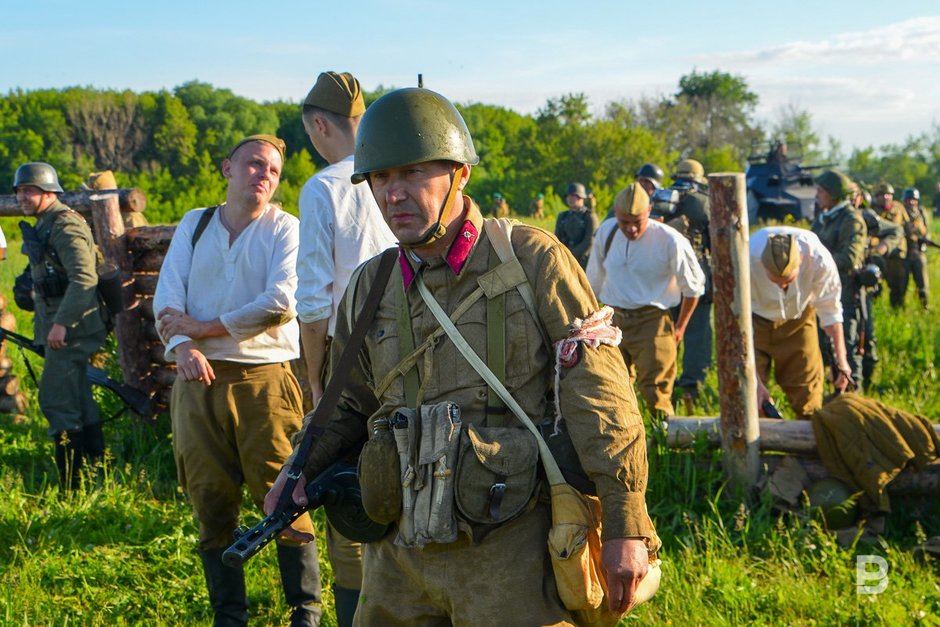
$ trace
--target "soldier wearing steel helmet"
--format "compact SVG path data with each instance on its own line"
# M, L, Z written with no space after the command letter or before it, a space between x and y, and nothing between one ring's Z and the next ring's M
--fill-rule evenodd
M705 278L705 291L693 312L686 331L681 373L676 382L676 395L682 397L688 412L703 389L708 371L712 364L713 341L712 328L712 284L710 262L710 205L704 168L698 160L684 159L677 164L673 177L678 188L682 189L675 213L668 223L672 225L682 225L678 228L690 242ZM675 310L673 315L678 316L679 311Z
M827 169L815 178L817 190L817 205L821 211L811 228L832 255L837 267L842 288L843 332L847 357L853 380L860 386L863 382L862 359L862 336L866 317L864 288L858 280L858 274L865 261L868 233L865 221L852 204L852 198L857 188L845 174L835 169Z
M555 229L555 233L558 238L572 253L578 261L582 268L586 267L591 250L594 235L599 225L598 217L594 211L587 206L588 193L583 183L571 182L566 189L565 201L569 208L558 215Z
M898 308L903 305L904 297L909 280L907 259L909 252L908 242L906 238L887 258L885 277L889 287L889 296L892 307ZM894 199L895 188L890 183L882 182L876 189L874 204L874 209L882 218L898 225L907 233L910 229L911 220L905 205Z
M408 88L386 94L365 111L357 139L353 180L368 184L387 223L399 241L399 252L360 353L345 381L345 389L325 431L301 465L304 477L314 476L338 458L340 451L380 429L387 418L405 413L408 434L415 419L423 425L444 402L459 407L463 433L487 433L498 441L526 431L492 396L482 376L465 360L448 335L435 342L423 342L440 328L427 303L437 301L469 345L488 364L529 417L553 415L547 397L554 387L555 356L548 343L568 338L574 324L600 309L576 260L558 240L540 229L516 224L508 235L495 221L485 221L476 203L464 191L479 160L463 118L445 97L424 88ZM409 532L410 507L404 508L386 537L364 546L364 575L356 625L473 624L574 624L571 613L562 605L545 550L551 514L535 493L522 499L525 506L507 520L506 501L496 500L476 512L460 504L487 495L457 482L456 495L437 505L452 511L439 520L454 535L417 541ZM602 502L608 593L613 609L624 612L648 566L649 550L659 545L645 508L645 434L622 359L613 345L602 344L599 348L581 347L574 359L560 366L559 409L584 469L596 485ZM340 310L332 356L335 363L350 339L350 326L375 282L380 262L377 257L362 266L358 280L348 288ZM518 289L503 281L507 267L495 250L502 245L512 246L516 284L527 283L533 291L530 310ZM266 509L273 512L289 473L287 466L266 499ZM364 489L383 475L364 463L359 475ZM521 465L524 473L536 473L537 455ZM304 505L303 477L291 496ZM477 455L464 449L457 458L471 464ZM420 357L403 362L416 345ZM386 472L398 483L399 468ZM447 413L448 433L454 426L452 414ZM442 486L452 475L441 471Z
M19 205L25 215L37 217L35 227L23 222L24 250L29 255L34 298L34 334L36 344L46 347L44 368L39 386L39 406L50 425L48 432L55 442L55 458L61 482L65 489L77 487L80 481L80 471L84 461L100 459L105 451L101 422L86 371L87 360L102 346L107 334L107 310L100 305L97 293L97 252L90 227L80 215L59 201L57 195L63 192L54 168L47 163L33 162L17 168L13 185Z
M909 221L905 227L905 232L908 253L906 267L907 273L913 280L917 289L919 299L924 309L928 308L929 303L928 296L929 288L927 268L926 245L922 239L928 235L925 212L920 204L920 193L918 189L912 187L904 190L902 194L902 201L908 214ZM906 279L903 288L904 293L907 289Z

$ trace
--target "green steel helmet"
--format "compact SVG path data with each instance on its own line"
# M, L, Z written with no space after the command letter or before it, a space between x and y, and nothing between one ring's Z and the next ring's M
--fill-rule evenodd
M876 194L891 194L893 197L895 190L891 184L886 182L881 182L877 188Z
M21 165L16 171L13 187L14 191L21 186L34 186L44 191L48 192L63 193L64 191L59 183L57 173L53 166L43 162L32 162Z
M582 183L576 182L571 182L567 187L566 192L566 196L570 195L574 195L582 199L587 199L587 192L585 187Z
M920 200L920 193L918 189L913 187L905 189L902 194L902 201L915 200L919 202Z
M834 200L840 201L852 193L855 188L854 183L843 173L836 169L826 169L815 178L815 184L824 189L831 195Z
M643 177L648 179L653 182L655 187L658 189L662 187L662 180L664 177L664 171L657 165L650 163L644 163L635 174L637 178Z
M813 483L807 490L807 494L811 508L819 508L829 529L840 529L848 527L855 523L858 515L858 509L855 497L850 487L843 482L832 477L827 477Z
M424 88L402 88L384 95L368 107L361 120L356 139L352 183L363 182L370 172L419 163L442 160L474 165L479 162L467 125L453 104L442 95Z
M680 180L691 180L699 183L706 184L707 180L705 177L704 167L699 161L692 159L681 160L677 165L673 178Z

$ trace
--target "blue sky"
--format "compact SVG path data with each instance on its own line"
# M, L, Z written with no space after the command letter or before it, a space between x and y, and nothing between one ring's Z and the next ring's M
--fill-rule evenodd
M909 135L931 130L940 120L940 4L925 1L777 2L595 1L570 2L490 1L447 3L428 0L383 0L254 2L232 1L80 2L58 0L2 1L3 33L0 37L0 91L76 85L142 90L168 89L195 78L258 100L301 100L322 69L351 70L367 88L413 85L420 71L427 86L457 101L498 104L530 114L549 98L572 92L585 92L598 112L607 102L673 93L682 74L717 69L742 75L761 99L756 116L772 123L788 105L808 110L820 135L837 137L846 148L901 142Z

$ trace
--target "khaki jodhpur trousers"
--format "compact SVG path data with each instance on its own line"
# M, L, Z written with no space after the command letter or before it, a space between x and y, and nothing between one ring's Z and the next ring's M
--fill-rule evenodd
M671 398L676 375L677 347L675 339L675 328L670 312L653 306L629 310L614 307L613 323L621 329L623 334L620 349L628 369L635 377L635 384L645 401L650 411L660 411L672 416L674 412Z
M302 402L299 386L287 363L255 364L221 361L210 361L217 378L210 385L177 377L172 390L171 413L174 452L180 483L189 494L198 520L201 550L226 547L232 543L242 503L242 483L246 484L256 506L261 510L264 498L292 450L290 436L301 428ZM309 515L305 514L292 523L294 528L309 533L314 533Z
M428 545L422 548L407 548L394 545L395 529L380 541L363 545L363 584L354 624L361 627L386 626L417 627L483 627L537 625L574 625L573 619L559 599L547 547L550 513L548 504L539 503L535 508L490 533L479 544L473 545L466 533L460 533L454 543Z
M783 321L771 321L756 315L752 316L757 374L763 381L768 382L772 363L776 380L786 395L791 407L799 419L809 419L811 414L822 407L824 381L823 364L820 350L815 309L809 305L799 319Z

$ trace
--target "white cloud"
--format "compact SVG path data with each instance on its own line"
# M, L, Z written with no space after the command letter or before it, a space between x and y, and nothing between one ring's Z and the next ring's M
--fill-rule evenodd
M696 60L703 63L732 64L746 66L755 64L809 62L816 64L836 64L865 65L898 62L916 62L927 63L940 61L940 15L916 18L888 25L874 29L836 34L831 38L818 41L796 41L773 47L757 50L698 56Z

